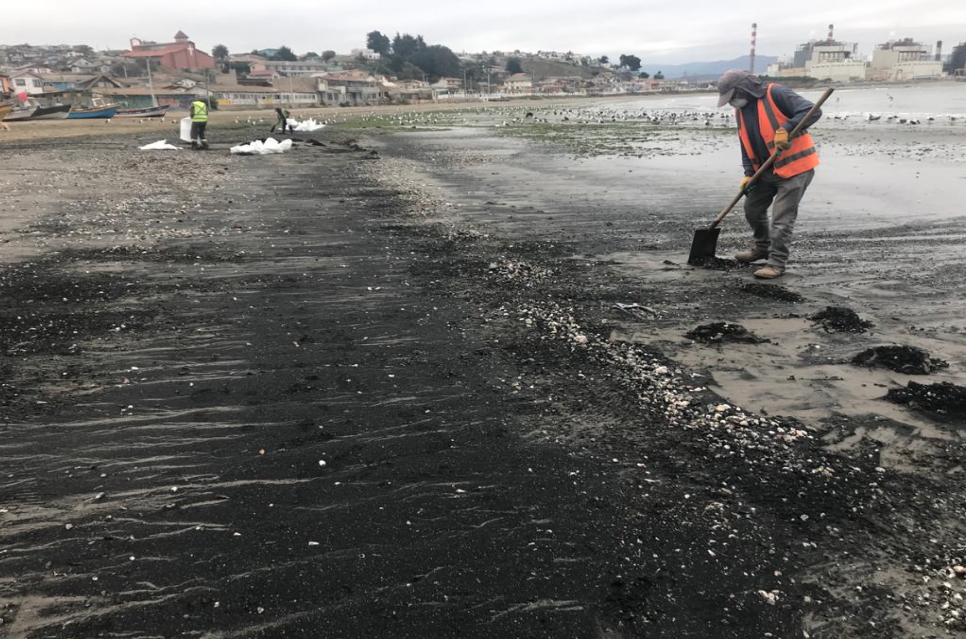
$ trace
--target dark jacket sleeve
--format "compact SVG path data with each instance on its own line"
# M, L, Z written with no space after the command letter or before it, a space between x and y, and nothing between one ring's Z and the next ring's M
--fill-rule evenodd
M770 91L776 105L783 114L789 119L783 124L783 128L790 132L799 124L814 104L787 87L775 84ZM823 112L818 110L805 127L805 131L821 118Z
M754 176L755 172L752 162L748 156L743 144L739 144L741 151L742 163L744 171L744 175L748 177Z

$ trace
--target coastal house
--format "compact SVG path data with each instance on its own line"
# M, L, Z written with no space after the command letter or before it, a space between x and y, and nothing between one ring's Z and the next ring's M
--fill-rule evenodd
M24 93L31 95L36 95L44 93L43 84L43 78L38 74L31 71L22 71L13 72L10 77L13 88L13 93L19 94Z
M914 79L937 78L942 77L942 62L934 58L929 48L909 37L901 40L891 41L878 45L875 49L869 69L869 78L874 80L897 81L902 81Z
M463 83L462 78L450 78L444 77L439 79L436 83L430 85L434 93L435 97L446 97L464 94Z
M205 99L208 95L203 87L196 87L192 89L174 88L158 88L153 91L149 88L144 86L137 86L133 87L109 88L98 88L92 90L93 97L100 98L106 102L119 104L126 107L147 107L153 105L152 92L159 105L165 105L175 109L187 110L191 102L198 98Z
M321 95L322 105L347 105L351 106L374 105L389 97L382 91L378 80L373 76L365 72L357 70L346 71L318 74L312 76L317 82L317 90Z
M109 72L109 66L98 63L89 62L83 58L78 58L69 62L70 72L76 74L99 74Z
M437 94L428 82L420 80L392 80L384 79L381 81L383 93L387 96L390 101L416 103L423 101L430 101L434 100Z
M214 58L206 53L197 49L192 41L181 30L175 36L175 41L170 43L159 43L144 41L135 38L131 40L131 50L125 53L123 57L137 59L147 59L154 63L171 69L182 70L214 68L216 66Z
M504 82L504 89L506 93L520 94L531 93L533 89L533 81L531 75L524 73L520 73L509 76Z
M320 102L320 94L314 90L314 82L293 81L289 87L290 80L279 80L278 86L220 85L211 87L219 109L246 108L302 107L304 108L318 106Z
M44 90L48 92L55 91L80 90L89 90L95 88L121 88L123 84L103 74L98 73L94 74L56 73L54 74L46 74L42 76Z
M303 77L330 71L332 66L321 59L317 60L287 61L258 59L250 61L249 65L252 73L266 71L271 72L273 75L291 77Z

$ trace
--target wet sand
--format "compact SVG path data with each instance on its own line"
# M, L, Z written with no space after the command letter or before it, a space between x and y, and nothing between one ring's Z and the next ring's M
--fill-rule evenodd
M476 122L471 112L391 125L407 134L368 136L367 128L323 131L324 147L301 146L283 157L229 158L226 146L244 134L226 129L212 153L139 154L126 136L0 146L1 178L18 207L0 229L3 459L0 496L0 631L12 637L358 637L362 636L709 637L894 637L962 635L962 581L948 572L963 561L963 425L876 399L911 376L852 367L841 361L880 341L921 346L951 364L927 379L964 382L963 219L949 212L957 202L927 189L930 216L894 221L878 189L813 188L814 217L803 215L794 271L779 284L805 298L795 304L748 294L749 271L700 271L684 264L692 229L728 197L735 169L716 160L735 141L713 131L656 132L662 142L640 158L587 153L503 131L502 120L526 116L518 107L501 107ZM769 342L703 346L684 339L685 332L711 321L737 321ZM827 333L805 318L830 305L850 306L876 325L865 335ZM870 202L862 222L838 226L837 196ZM743 245L739 218L729 221L722 251Z

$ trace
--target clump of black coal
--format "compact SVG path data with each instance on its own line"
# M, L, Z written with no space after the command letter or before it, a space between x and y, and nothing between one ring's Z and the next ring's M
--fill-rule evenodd
M861 352L852 359L852 363L858 366L876 367L889 369L898 372L913 375L927 375L935 371L949 366L948 362L931 357L927 351L916 347L896 345L886 345L872 348Z
M757 344L766 341L758 337L739 324L719 322L699 326L689 332L684 336L695 341L706 343L752 343Z
M771 284L751 283L746 283L741 288L742 292L759 297L794 303L802 302L805 298L796 292L790 291L781 286Z
M836 307L830 306L821 312L809 318L811 320L822 325L826 331L833 332L838 332L861 333L865 332L874 325L872 322L863 320L851 309L844 307Z
M739 268L743 265L736 260L732 259L721 258L714 256L700 258L690 259L688 263L692 266L717 270L731 270Z
M887 392L886 399L894 403L906 405L923 410L949 416L966 417L966 388L954 384L950 382L943 382L931 384L922 384L915 382L908 382L907 387L891 389Z

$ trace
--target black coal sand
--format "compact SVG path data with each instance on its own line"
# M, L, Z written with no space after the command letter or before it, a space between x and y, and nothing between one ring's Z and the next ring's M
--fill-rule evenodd
M744 266L736 260L716 257L708 257L689 261L690 265L701 268L707 268L717 270L733 270Z
M898 372L913 375L926 375L943 368L947 368L949 364L942 360L931 357L927 351L916 347L895 345L886 345L872 348L861 352L852 359L852 363L858 366L876 367L889 369Z
M767 341L758 337L739 324L719 322L699 326L685 334L686 337L699 342L708 343L761 343Z
M742 292L759 297L794 303L802 302L805 298L796 292L790 291L781 286L771 284L753 283L746 283L741 288Z
M821 312L809 318L811 320L822 325L826 331L833 332L838 332L861 333L865 332L874 325L872 322L863 320L851 309L844 307L836 307L830 306Z
M931 384L922 384L915 382L909 382L905 388L890 389L886 396L886 400L899 404L908 405L912 407L949 416L966 417L966 388L947 382L943 382Z

